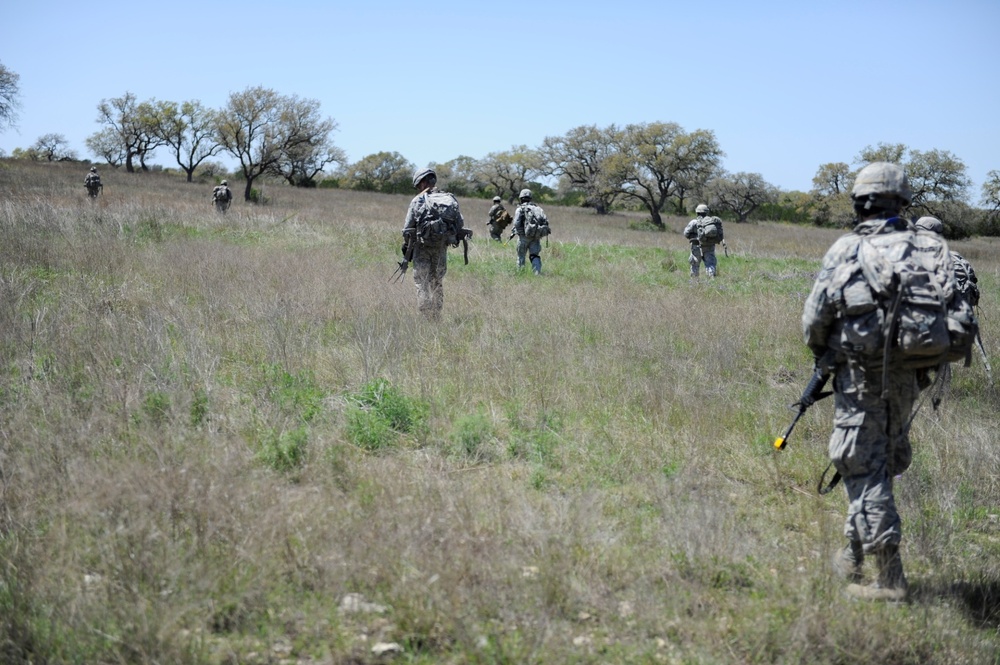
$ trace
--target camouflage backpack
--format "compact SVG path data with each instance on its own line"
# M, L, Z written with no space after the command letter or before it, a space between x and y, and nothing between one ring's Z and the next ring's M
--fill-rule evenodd
M722 239L722 226L721 221L718 217L710 216L700 221L698 225L698 238L699 242L704 242L710 244L719 243Z
M886 357L894 364L911 369L935 367L947 362L969 361L978 326L971 307L958 290L950 267L949 250L942 237L929 233L916 233L911 230L882 234L879 229L874 234L861 236L854 252L836 269L829 289L843 317L840 345L848 356L874 362Z
M231 191L226 185L221 185L216 191L215 197L217 201L226 202L230 201L232 197Z
M417 221L417 236L421 243L436 246L444 244L456 244L458 232L463 225L458 203L456 198L450 193L434 189L422 195L425 201L424 213Z
M548 221L541 209L534 205L530 204L522 204L521 208L524 212L524 237L530 241L539 240L551 234L551 230Z
M970 263L959 254L955 252L951 252L954 272L958 290L962 293L972 307L978 306L980 298L980 291L978 285L978 279Z
M502 208L496 215L493 223L498 232L502 232L513 220L509 212L504 208Z

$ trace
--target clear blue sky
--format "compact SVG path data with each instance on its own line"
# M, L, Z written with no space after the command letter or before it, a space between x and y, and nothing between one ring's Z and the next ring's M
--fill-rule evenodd
M397 151L419 166L467 155L476 158L520 144L537 147L546 136L562 135L578 125L664 121L716 132L727 170L757 172L782 189L808 190L820 164L852 161L863 147L881 142L902 143L919 150L946 149L966 162L975 204L988 170L1000 168L1000 3L996 0L777 2L632 0L614 2L523 0L496 2L359 2L304 0L300 2L81 2L0 0L0 62L20 75L22 109L18 126L0 133L0 150L29 147L43 133L62 133L81 157L89 157L83 140L98 130L97 104L130 91L141 100L199 101L216 109L225 105L229 94L258 84L284 94L320 100L322 113L340 124L333 138L352 161L378 151ZM174 166L164 152L153 162Z

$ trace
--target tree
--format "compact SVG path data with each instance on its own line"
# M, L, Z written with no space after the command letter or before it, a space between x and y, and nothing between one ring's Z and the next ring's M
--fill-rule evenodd
M739 223L746 222L752 213L763 205L776 203L778 199L778 189L769 183L758 173L739 172L734 174L725 174L712 180L708 186L708 190L717 205L736 214Z
M346 168L344 172L348 187L357 190L390 193L412 192L412 175L416 167L397 152L383 152L369 155Z
M905 144L890 144L880 143L874 147L869 146L862 150L855 161L862 166L877 161L886 161L900 165L906 170L913 196L910 208L922 214L935 216L943 221L947 229L950 225L956 228L964 226L960 217L967 208L968 191L971 184L964 162L950 152L934 149L925 152L908 148Z
M38 159L44 161L57 161L71 159L76 159L76 154L68 147L69 143L63 134L49 133L38 138L29 150L36 154Z
M17 111L20 107L19 75L0 63L0 132L6 128L15 126L18 119Z
M251 201L254 180L265 174L278 174L297 182L310 179L315 175L312 169L326 157L321 152L328 144L328 134L335 126L331 120L319 121L315 113L318 109L318 102L280 95L274 90L258 86L248 88L241 92L231 93L226 107L221 110L216 120L215 133L217 142L238 160L245 180L244 200Z
M894 144L880 142L875 146L868 146L860 151L859 155L855 158L855 163L864 166L871 163L878 162L886 162L903 165L906 154L908 151L907 145L898 143Z
M217 123L217 112L201 105L200 101L187 101L180 104L168 101L151 103L149 119L151 131L169 147L178 165L186 173L188 182L192 182L194 173L199 165L222 150L222 146L215 141L215 127Z
M539 162L543 175L563 177L574 187L584 192L584 205L593 208L599 214L608 214L614 202L621 194L620 183L615 181L608 169L608 160L615 151L614 140L618 131L614 124L602 129L594 125L576 127L562 136L545 138L539 152Z
M541 173L538 154L531 150L524 144L506 151L490 153L479 161L474 177L496 192L497 195L511 203L517 200L520 190L526 187L528 183L537 178Z
M270 170L271 174L284 178L291 186L306 187L314 187L316 183L315 178L330 164L344 164L346 160L346 153L332 143L331 133L337 128L337 124L333 119L320 117L318 101L291 96L284 98L281 119L287 130L288 142L279 158Z
M107 125L99 138L92 134L93 142L101 147L101 151L94 151L97 155L107 159L111 140L118 143L113 150L124 155L124 164L128 173L135 173L135 160L138 159L140 167L144 172L149 170L146 160L159 146L165 145L165 141L156 135L153 121L156 105L155 101L139 103L133 93L127 91L123 97L102 100L98 106L99 114L97 122ZM92 145L89 138L86 145Z
M487 184L481 180L478 170L479 166L478 160L468 156L463 155L442 164L430 164L436 170L438 181L438 186L458 196L474 196L482 193Z
M125 146L121 143L119 135L117 131L110 127L108 127L92 135L85 140L85 144L91 153L103 159L110 165L117 168L124 163L126 156L126 151Z
M841 162L822 164L812 180L813 184L812 192L820 196L837 196L849 191L853 185L853 175L848 164Z
M992 170L987 173L987 178L981 188L981 200L980 204L986 208L988 213L992 216L1000 213L1000 170Z
M618 182L623 195L639 202L650 212L652 224L663 227L661 212L669 198L676 197L682 206L685 191L695 183L704 184L718 166L722 153L712 132L704 130L687 133L676 123L655 122L629 125L615 136L616 148L608 159L607 168L611 182Z
M943 204L966 202L971 184L964 162L950 152L937 149L924 152L912 150L908 161L905 166L913 195L912 208L934 216L946 215L945 210L948 206Z

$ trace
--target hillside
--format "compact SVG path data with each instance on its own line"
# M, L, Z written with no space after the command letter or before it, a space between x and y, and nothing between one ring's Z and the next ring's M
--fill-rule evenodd
M798 321L820 258L839 232L769 223L726 226L729 256L720 255L720 278L689 282L682 218L666 218L668 232L641 230L640 218L545 206L554 232L543 250L544 276L516 272L514 246L489 241L484 225L490 201L461 199L467 225L475 230L468 266L451 251L441 324L418 320L412 278L391 284L408 197L266 185L264 207L237 202L223 218L211 209L211 183L189 184L167 173L127 175L102 169L104 195L92 203L84 195L81 165L0 162L0 662L9 663L660 663L1000 663L1000 454L994 429L1000 401L977 354L970 368L954 365L951 385L937 412L926 399L913 421L914 463L897 485L912 599L903 606L850 602L828 570L829 555L842 543L843 493L817 496L833 405L820 401L799 423L786 451L772 450L812 369ZM1000 367L997 303L1000 263L995 238L952 244L975 265L982 289L981 324L992 367Z

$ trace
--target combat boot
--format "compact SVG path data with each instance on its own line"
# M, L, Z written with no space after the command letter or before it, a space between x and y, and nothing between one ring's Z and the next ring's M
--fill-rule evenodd
M852 540L842 548L836 551L832 560L832 565L835 573L840 577L852 583L860 583L863 579L863 570L864 554L863 547L861 542Z
M867 600L904 601L907 595L908 586L904 573L900 555L898 545L888 545L876 552L876 560L879 570L877 581L869 585L850 584L847 589L847 593L853 597Z

